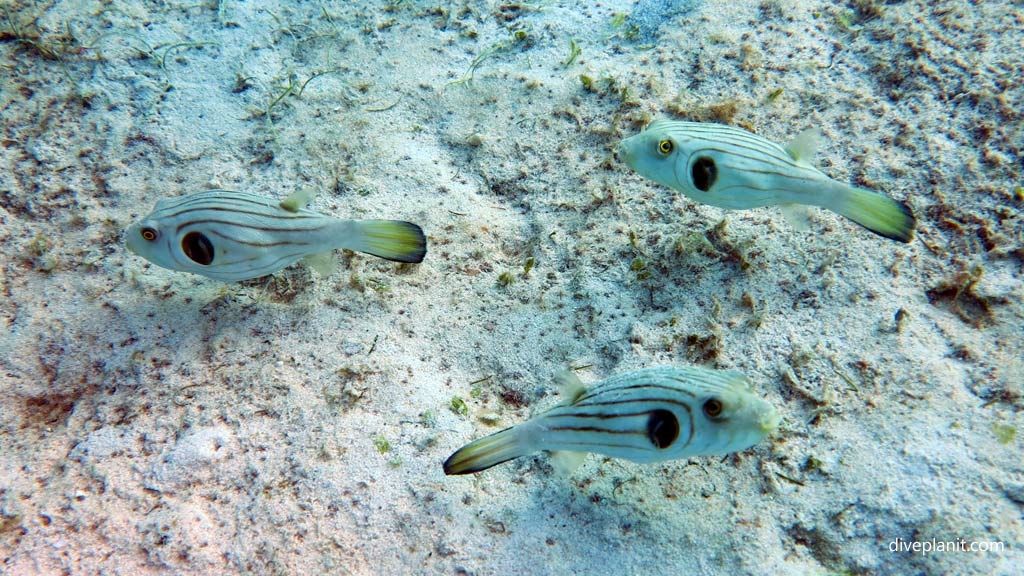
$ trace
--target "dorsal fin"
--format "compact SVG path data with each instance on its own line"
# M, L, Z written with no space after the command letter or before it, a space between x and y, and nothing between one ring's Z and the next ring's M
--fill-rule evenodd
M794 160L810 163L813 158L822 135L821 128L809 128L800 133L786 146L786 150Z
M293 193L279 203L280 207L285 210L291 212L296 213L310 203L316 197L316 191L311 188L304 188Z
M558 372L554 377L561 396L565 404L572 404L585 392L585 386L576 374L570 369L565 369Z

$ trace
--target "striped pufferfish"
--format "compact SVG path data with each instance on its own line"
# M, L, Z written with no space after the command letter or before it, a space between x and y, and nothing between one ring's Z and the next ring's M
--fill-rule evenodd
M696 367L662 366L618 374L585 388L573 372L566 371L556 376L565 399L561 404L522 423L474 441L459 449L445 461L444 470L447 475L476 473L504 462L542 450L552 451L554 467L570 473L589 452L645 463L703 455L725 454L746 449L765 438L780 422L780 416L772 405L755 394L749 381L741 373Z
M129 227L126 233L126 243L129 250L157 265L172 270L190 272L223 281L240 281L270 274L304 258L326 273L331 262L323 257L338 249L348 249L399 262L416 263L423 261L426 251L426 241L421 228L413 223L390 220L344 220L318 213L305 207L314 195L308 191L300 191L279 202L248 193L223 190L209 190L185 196L158 200L151 214Z
M821 131L813 129L803 132L785 148L743 129L720 124L666 120L657 120L643 131L620 142L619 153L627 165L644 177L683 193L695 201L727 209L743 209L775 205L807 205L825 208L841 215L881 236L903 242L910 242L917 221L907 205L883 195L833 180L813 166L811 162Z

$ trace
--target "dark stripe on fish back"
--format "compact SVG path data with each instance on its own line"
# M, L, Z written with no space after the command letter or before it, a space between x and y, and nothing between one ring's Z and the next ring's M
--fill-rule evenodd
M575 408L589 408L609 406L619 406L627 404L667 404L682 407L689 411L691 407L688 402L681 400L662 398L631 398L629 399L597 401L582 403L577 402L571 406Z
M246 215L275 220L300 220L317 219L322 216L315 214L303 214L272 212L261 212L222 206L197 207L187 208L168 214L161 214L158 216L162 219L170 218L179 219L190 214L204 212L206 211L227 213L231 215Z
M253 210L259 209L277 213L286 212L263 199L249 196L238 196L204 195L200 197L194 195L183 197L181 201L167 204L161 207L157 212L161 214L177 210L199 209L224 207Z
M751 151L759 154L758 160L765 161L774 160L785 166L800 167L788 152L768 141L756 136L740 138L723 137L719 134L713 134L709 137L699 138L705 141L719 143L736 149L718 148L707 146L703 150L713 150L728 154L752 158L748 155L742 153L735 149ZM683 141L685 136L690 139L695 139L683 133L674 133L676 137ZM688 144L684 140L683 145Z
M688 403L664 398L643 398L639 399L633 399L588 403L584 405L574 404L572 408L589 408L615 406L637 403L667 404L681 407L686 411L689 430L686 440L683 444L684 448L689 445L694 435L695 427L692 408ZM565 418L578 417L583 418L612 419L620 417L633 417L651 414L653 410L644 410L639 412L602 414L594 414L575 412L559 412L550 414L550 418ZM598 432L615 433L616 432L596 428L590 431ZM552 427L551 430L568 430L573 427ZM576 431L584 431L582 426ZM643 435L646 432L634 432Z
M554 426L549 428L549 430L556 431L583 432L589 432L605 434L622 435L646 435L646 431L620 430L614 430L591 426Z
M321 225L310 228L286 228L263 226L256 226L247 224L243 224L228 220L207 218L196 220L190 220L177 226L176 233L180 233L186 227L202 224L219 224L227 226L233 226L241 228L266 232L301 233L309 233L321 231L324 227Z
M309 246L313 244L309 242L280 241L272 242L260 242L244 241L227 235L220 232L211 230L209 234L222 238L228 241L247 246L259 247L294 246Z
M677 136L685 135L692 139L698 139L711 142L716 142L741 148L761 151L783 161L793 161L792 157L785 150L774 143L751 133L731 133L725 134L714 131L686 131L682 133L676 133Z
M645 389L649 388L651 389L664 390L673 393L677 393L694 398L696 395L687 390L676 387L652 383L625 385L617 383L605 386L598 385L586 391L582 396L577 399L575 403L578 404L583 401L611 391L624 391Z
M249 193L226 190L220 190L214 189L201 192L185 196L179 197L182 201L181 203L192 202L202 202L204 201L215 202L223 200L233 200L245 203L268 206L276 204L271 200L264 197Z
M558 449L566 449L567 446L592 447L596 447L599 449L588 449L584 451L600 453L600 448L618 448L634 450L649 450L654 448L646 444L640 445L611 443L602 441L587 442L585 441L558 441Z
M779 159L773 156L762 154L756 156L737 151L714 147L702 147L692 152L689 156L702 156L705 151L717 152L723 155L727 158L732 157L741 158L775 167L781 170L788 170L801 169L802 167L794 163L791 159L788 161L779 161ZM754 171L744 167L743 171L753 172Z
M713 375L708 374L701 377L696 377L686 380L671 376L665 377L688 387L698 389L701 393L724 391L732 390L737 380L734 376L722 377L717 374ZM696 394L687 392L695 398Z
M706 140L715 140L743 147L751 147L746 145L750 145L776 156L782 160L793 161L792 157L785 149L774 142L761 136L745 130L726 125L693 123L685 127L670 127L667 131L676 135L691 137L699 135Z
M625 413L599 413L577 412L557 412L557 414L552 413L552 417L563 418L591 418L604 420L605 419L619 418L621 417L626 418L646 415L650 413L650 410L642 410L644 411ZM592 404L588 404L587 407L596 406Z

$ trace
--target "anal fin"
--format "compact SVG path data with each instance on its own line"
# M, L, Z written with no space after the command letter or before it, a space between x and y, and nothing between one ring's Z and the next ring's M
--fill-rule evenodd
M810 228L810 208L803 205L791 203L778 205L785 220L796 230L802 232L807 232Z
M587 452L565 451L554 451L550 453L550 461L554 469L561 475L568 477L581 465L587 456Z
M304 263L324 277L329 277L338 269L338 265L337 261L332 250L327 252L310 255L303 258Z

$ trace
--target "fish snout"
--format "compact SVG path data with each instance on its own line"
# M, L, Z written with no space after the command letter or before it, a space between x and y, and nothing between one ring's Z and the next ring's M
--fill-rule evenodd
M766 408L761 413L757 421L758 426L761 432L765 435L767 435L776 429L780 423L782 418L775 407L765 401Z
M138 254L138 251L136 249L134 238L138 235L137 233L133 234L135 231L135 227L133 226L124 231L122 238L122 242L126 249L133 254Z
M622 140L616 148L615 151L615 157L617 161L622 162L631 167L633 166L636 155L636 135Z

